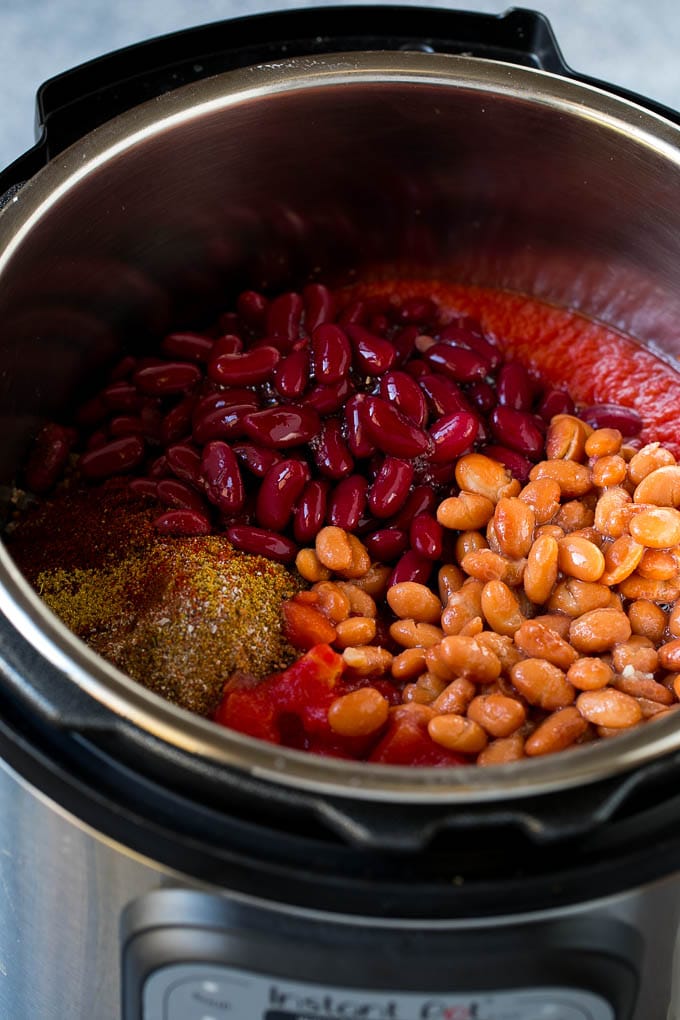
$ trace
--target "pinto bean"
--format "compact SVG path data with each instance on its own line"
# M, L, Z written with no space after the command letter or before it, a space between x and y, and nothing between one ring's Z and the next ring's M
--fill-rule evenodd
M528 657L545 659L561 669L566 670L577 660L578 654L575 649L552 629L534 620L526 620L514 634L515 645Z
M517 699L500 694L485 694L473 698L467 707L467 716L479 724L491 737L505 737L516 731L526 721L526 710L521 702Z
M575 706L569 706L553 713L539 725L531 736L527 739L524 749L526 754L531 757L557 752L571 746L584 734L588 727L588 723Z
M642 719L642 712L636 699L612 687L608 687L600 690L585 691L578 696L576 706L583 717L591 723L611 729L623 729L637 724Z
M631 633L630 621L623 611L611 608L599 608L583 614L572 622L569 633L569 639L574 648L579 652L589 654L600 653L610 650L615 645L628 640Z
M575 697L575 689L567 679L564 672L556 666L540 658L530 658L518 662L511 670L512 684L528 702L547 711L552 711L572 704Z

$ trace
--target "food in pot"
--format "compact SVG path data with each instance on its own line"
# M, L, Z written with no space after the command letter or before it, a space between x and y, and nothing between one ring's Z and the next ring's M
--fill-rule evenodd
M46 425L27 464L25 484L39 502L19 516L10 534L11 550L29 579L61 618L100 653L159 694L245 734L301 750L380 763L432 765L489 764L542 755L611 735L674 710L680 698L680 567L680 441L673 417L680 381L672 368L613 330L523 296L487 289L402 282L364 284L336 292L317 284L272 298L247 290L209 331L169 333L148 357L125 356L71 425Z

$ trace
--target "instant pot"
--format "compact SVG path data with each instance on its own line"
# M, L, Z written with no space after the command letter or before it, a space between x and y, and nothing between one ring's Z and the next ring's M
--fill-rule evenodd
M674 714L627 734L543 759L487 768L425 769L362 765L280 749L225 730L164 702L96 656L51 614L0 548L0 1016L12 1020L653 1020L680 1017L680 990L673 987L680 904L680 728ZM676 113L567 68L544 17L524 9L493 16L437 9L363 6L299 10L219 23L157 39L82 66L44 84L38 96L39 143L0 176L0 487L8 520L20 466L39 425L66 412L123 349L143 350L171 324L201 323L245 285L273 290L311 279L340 282L386 271L510 288L577 310L623 330L675 364L680 350L680 120Z

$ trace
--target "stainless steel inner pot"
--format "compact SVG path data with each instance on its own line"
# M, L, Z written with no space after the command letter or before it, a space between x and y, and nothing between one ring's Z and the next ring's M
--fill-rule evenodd
M0 217L0 481L8 495L31 436L40 423L72 405L88 381L124 347L143 348L172 321L187 321L225 301L243 285L281 287L312 276L341 283L367 273L393 272L495 286L526 292L621 328L675 363L680 347L680 128L632 103L548 73L472 58L415 53L364 52L284 61L229 73L177 90L108 122L53 160L9 200ZM542 760L486 769L433 770L357 765L270 747L215 726L157 698L98 657L68 631L24 582L3 547L0 554L0 599L5 639L16 630L77 685L112 712L182 750L282 783L341 796L432 803L511 798L589 783L680 749L680 726L671 717L620 737Z

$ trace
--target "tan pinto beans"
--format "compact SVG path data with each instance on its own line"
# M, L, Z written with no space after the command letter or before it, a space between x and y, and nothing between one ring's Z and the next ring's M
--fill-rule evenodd
M333 702L331 727L350 736L376 732L389 719L407 718L427 729L432 740L485 766L538 757L618 733L676 710L680 701L680 466L670 452L653 443L638 451L625 445L616 429L590 429L572 416L559 415L550 423L545 459L532 467L528 482L522 487L503 465L480 453L466 454L455 463L456 488L432 511L441 526L453 532L443 544L448 553L432 565L432 581L408 580L390 584L394 563L371 563L365 544L333 525L320 530L314 548L299 551L295 565L312 589L294 597L328 625L334 647L342 654L350 680L388 680L400 690L402 704L389 709L382 688L363 687Z

